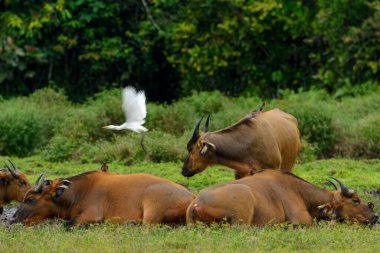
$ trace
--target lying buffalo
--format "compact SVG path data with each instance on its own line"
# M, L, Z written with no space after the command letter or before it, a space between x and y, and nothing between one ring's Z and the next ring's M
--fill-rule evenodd
M100 222L107 220L117 223L124 223L128 221L140 221L144 224L173 223L184 221L187 207L194 198L193 194L188 191L183 187L168 180L146 174L119 175L114 173L92 171L65 179L45 180L43 175L41 183L39 183L40 177L33 188L26 194L23 202L15 215L15 222L22 222L27 225L35 224L47 218L55 217L67 220L69 226Z
M23 201L24 195L31 187L25 175L14 165L12 161L9 160L11 166L4 162L8 170L2 169L0 171L0 214L4 213L3 212L3 206L8 203L14 200L19 202Z
M208 132L209 117L205 125L204 132L199 132L199 127L202 119L197 123L192 137L188 143L187 148L189 153L183 166L182 173L183 176L190 177L202 171L210 165L219 164L229 167L235 170L235 178L241 178L248 175L252 175L254 172L269 168L280 169L287 172L291 171L295 163L297 155L300 149L300 137L297 120L293 116L278 109L274 109L267 112L261 110L253 112L235 124L227 128L213 132Z
M292 174L274 170L268 170L254 174L256 175L231 182L218 185L202 190L196 198L190 205L187 211L187 222L190 224L197 221L208 222L216 222L225 220L233 224L251 224L259 226L270 223L270 224L288 222L295 224L312 224L313 218L322 219L327 219L334 218L340 220L348 220L355 221L359 223L376 223L378 216L373 210L374 204L370 202L365 204L355 191L346 187L340 180L333 178L338 182L338 186L331 181L328 181L335 186L336 191L331 191L320 188Z

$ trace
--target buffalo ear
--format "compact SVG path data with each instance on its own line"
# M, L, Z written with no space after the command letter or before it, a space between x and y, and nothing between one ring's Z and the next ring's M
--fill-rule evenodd
M327 215L331 213L333 209L332 205L331 203L328 203L318 206L318 209L322 214Z
M55 193L56 193L54 197L56 198L61 196L67 188L68 189L69 189L69 185L73 183L72 182L68 180L62 180L61 182L60 180L59 186L56 188Z
M214 144L210 142L206 141L202 141L201 146L202 147L200 153L201 155L205 155L209 150L216 150L216 148Z

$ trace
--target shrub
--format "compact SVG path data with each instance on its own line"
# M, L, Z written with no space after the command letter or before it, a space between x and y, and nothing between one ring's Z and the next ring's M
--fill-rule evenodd
M78 153L84 161L98 162L124 161L127 163L132 163L144 160L145 154L142 149L140 145L141 136L139 134L128 132L120 132L113 134L113 139L110 141L101 140L83 145L79 148Z
M297 118L300 131L301 137L305 139L311 144L316 145L319 151L319 155L326 156L330 156L333 154L335 137L335 127L333 123L333 114L334 100L331 99L326 92L318 90L318 91L301 92L298 94L288 94L284 100L274 101L274 105L279 105L279 108L291 114Z
M154 162L163 162L183 160L186 155L186 143L184 138L177 138L170 134L157 131L150 131L145 138L145 144L149 159Z
M379 158L380 156L380 130L379 132L380 126L380 114L376 113L377 114L371 114L361 120L358 124L358 132L364 140L368 145L369 156L371 157L375 157Z
M42 156L45 160L53 162L61 162L73 158L73 155L76 149L78 148L79 144L78 142L69 138L66 138L62 136L55 136L46 147L42 152Z
M26 156L31 154L46 143L49 138L52 131L49 129L49 125L44 125L47 119L43 117L43 115L40 110L36 106L26 103L21 100L11 100L13 101L8 101L1 104L0 123L0 152L5 155L11 155Z

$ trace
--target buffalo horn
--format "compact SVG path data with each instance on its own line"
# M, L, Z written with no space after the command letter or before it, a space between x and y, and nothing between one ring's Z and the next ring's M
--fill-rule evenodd
M328 182L332 184L335 188L335 189L339 191L340 189L335 183L330 180L327 179Z
M198 122L194 130L193 135L191 140L196 141L199 135L199 127L201 123L201 120L202 122L204 116L202 116Z
M11 163L13 167L12 169L5 161L3 161L5 165L13 177L17 178L21 175L16 171L16 169L13 163L11 161Z
M208 115L204 128L204 132L208 132L209 123L210 115Z
M354 192L354 190L348 188L338 179L330 176L330 178L331 178L338 182L340 186L341 190L343 194L344 195L348 197L350 197Z
M34 187L38 187L40 179L41 179L42 176L43 178L42 183L44 181L45 173L45 172L41 174L36 181L34 185Z
M41 191L45 181L45 173L46 175L45 171L42 175L41 182L36 190L37 192Z

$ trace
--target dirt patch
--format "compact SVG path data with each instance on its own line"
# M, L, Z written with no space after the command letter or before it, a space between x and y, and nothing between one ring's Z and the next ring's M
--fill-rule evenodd
M17 208L4 208L3 212L4 213L0 215L0 222L3 223L9 223L13 221L14 220L13 216L16 211L17 211Z

